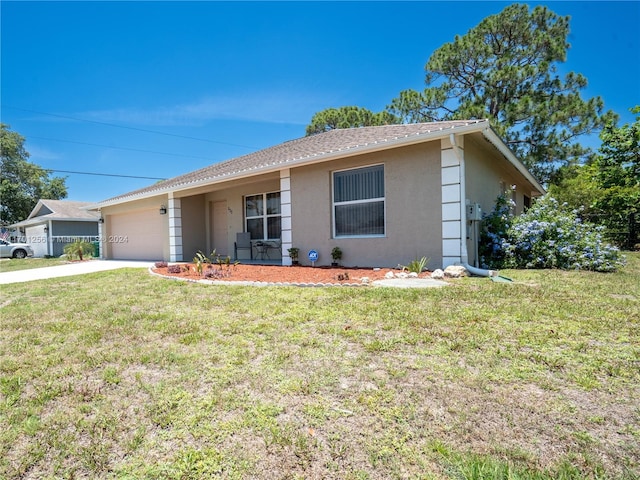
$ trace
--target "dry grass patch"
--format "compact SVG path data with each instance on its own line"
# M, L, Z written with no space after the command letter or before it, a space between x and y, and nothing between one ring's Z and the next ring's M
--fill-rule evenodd
M428 290L212 286L166 281L135 269L5 286L0 343L0 478L325 478L376 479L403 478L634 479L640 474L640 371L640 256L634 255L625 269L615 274L549 271L509 271L515 284L495 284L486 279L463 279L446 289Z

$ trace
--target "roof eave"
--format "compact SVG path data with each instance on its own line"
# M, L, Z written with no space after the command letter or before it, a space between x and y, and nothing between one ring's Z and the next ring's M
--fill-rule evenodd
M343 149L315 154L292 160L284 160L276 164L272 164L212 178L204 179L190 183L146 192L141 194L104 201L85 207L89 210L99 210L103 208L133 201L141 200L171 193L184 191L204 186L222 183L254 176L258 174L266 174L285 169L320 163L353 156L381 151L402 146L408 146L447 137L451 133L464 134L482 131L490 129L490 124L486 119L474 123L404 136Z
M538 181L528 170L524 165L491 127L483 130L482 133L487 140L498 149L509 162L528 180L541 195L545 195L546 191L542 185Z

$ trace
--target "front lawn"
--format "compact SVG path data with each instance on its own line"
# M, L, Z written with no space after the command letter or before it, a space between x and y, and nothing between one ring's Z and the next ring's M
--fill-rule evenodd
M503 271L515 284L497 283L481 278L462 279L443 289L323 288L216 286L167 281L134 269L3 286L0 315L0 478L128 478L381 479L398 478L443 479L638 479L640 469L640 254L631 254L627 267L615 274L555 271Z
M61 265L69 262L68 260L59 258L36 258L29 257L22 259L17 259L13 258L9 259L0 259L0 272L5 272L54 266Z

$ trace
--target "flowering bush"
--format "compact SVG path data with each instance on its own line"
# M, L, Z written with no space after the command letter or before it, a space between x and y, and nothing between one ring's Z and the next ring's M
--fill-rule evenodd
M620 253L619 249L604 242L604 228L581 221L576 210L571 211L565 204L561 204L553 198L548 196L540 199L526 212L505 222L506 228L499 245L496 246L497 239L492 240L492 247L497 249L496 263L491 256L489 264L495 267L520 268L546 268L581 269L605 272L614 271L624 264L624 258ZM496 207L500 207L499 201Z
M507 192L496 198L496 206L492 212L483 216L482 227L478 249L479 256L481 265L485 268L493 267L498 268L502 267L505 259L502 243L505 237L513 219L511 212L514 204Z

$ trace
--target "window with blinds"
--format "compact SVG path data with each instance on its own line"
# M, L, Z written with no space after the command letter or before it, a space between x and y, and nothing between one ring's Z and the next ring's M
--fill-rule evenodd
M385 210L384 165L376 165L367 167L333 172L333 203L334 237L385 236Z

